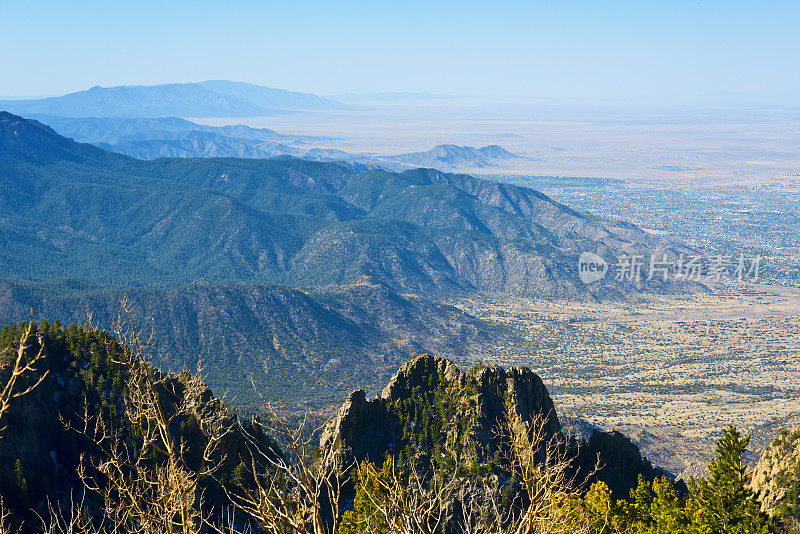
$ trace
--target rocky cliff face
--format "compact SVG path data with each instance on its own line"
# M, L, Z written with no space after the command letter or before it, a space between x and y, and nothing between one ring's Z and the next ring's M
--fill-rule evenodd
M125 368L118 363L120 347L103 333L73 325L64 328L56 324L41 323L38 327L39 343L43 344L46 357L39 371L48 373L40 385L28 394L15 399L2 421L4 428L0 433L0 495L6 496L5 505L20 519L35 525L35 513L46 514L48 501L55 502L85 493L77 474L77 468L82 455L90 465L99 452L94 443L78 431L84 428L84 417L89 416L89 429L100 414L114 437L129 443L135 443L134 430L125 411L125 397L130 378ZM174 420L171 429L185 447L184 460L190 469L199 471L208 434L221 436L214 459L218 461L220 477L227 480L240 462L248 463L250 458L248 445L256 441L265 452L276 456L282 454L277 444L253 424L241 421L207 387L192 380L188 373L168 374L155 371L156 387L165 411L172 416L179 405L187 409ZM6 359L6 349L15 345L17 337L14 327L3 328L0 338L0 383L6 384L10 370ZM202 483L212 507L223 501L221 491L206 479ZM90 506L95 495L89 491L86 497ZM37 377L25 377L27 386Z
M598 457L602 467L596 478L605 481L618 497L626 497L640 473L650 478L663 473L641 457L638 448L625 436L617 432L596 431L585 440L578 441L563 435L553 402L542 380L527 367L503 368L495 364L477 366L467 374L448 360L428 355L415 356L400 368L379 397L368 401L362 390L351 394L325 429L321 437L320 446L336 448L343 471L363 461L381 462L388 454L402 459L437 456L434 451L455 451L459 462L465 465L490 462L500 447L497 431L507 410L527 422L538 420L547 439L555 438L571 449L577 474L588 474Z
M527 422L542 416L548 436L553 436L561 431L552 401L541 379L526 367L515 367L507 371L492 363L469 374L464 372L448 360L427 355L415 357L400 368L378 398L367 400L364 391L356 391L351 394L322 434L320 446L339 448L341 461L347 465L353 465L364 460L379 461L387 454L397 454L410 439L408 427L404 430L402 421L408 418L408 406L426 394L434 393L436 389L454 394L454 398L441 399L442 403L453 401L454 417L436 430L444 434L442 441L458 448L460 452L477 460L486 459L494 449L495 431L507 406ZM469 431L459 434L455 421L469 422ZM419 427L420 422L412 418L409 422L412 427Z
M787 430L782 431L772 443L764 449L752 473L751 487L762 504L762 510L772 516L778 515L782 516L791 515L797 517L798 485L800 470L800 428L791 431Z

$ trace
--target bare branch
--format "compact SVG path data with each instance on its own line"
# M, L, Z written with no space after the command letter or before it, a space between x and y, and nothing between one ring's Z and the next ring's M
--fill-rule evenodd
M40 370L36 367L45 357L43 340L41 336L37 336L39 348L37 353L30 358L27 354L32 345L30 341L34 327L35 322L29 321L22 333L16 351L16 355L11 366L10 375L8 379L0 392L0 433L5 429L2 419L10 407L11 401L29 393L39 386L49 373L49 369L39 375L33 383L22 389L18 389L18 382L22 381L23 377L36 375Z

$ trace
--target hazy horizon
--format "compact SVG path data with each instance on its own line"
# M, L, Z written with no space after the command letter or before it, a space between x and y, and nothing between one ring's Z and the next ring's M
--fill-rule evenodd
M696 99L689 101L679 101L648 99L633 99L618 97L572 97L520 95L436 93L417 91L394 91L327 93L311 90L302 90L290 89L274 84L257 83L245 80L232 79L223 81L239 82L295 92L316 95L323 98L348 104L352 102L367 102L369 106L396 105L420 105L417 107L428 107L434 104L446 107L459 107L465 110L472 106L515 107L521 108L542 106L551 107L595 109L604 111L615 110L640 110L654 112L661 110L677 111L726 110L783 110L800 111L800 102L790 102L741 98ZM187 81L148 83L124 83L113 85L105 85L93 84L77 90L64 93L20 94L0 94L0 100L35 100L59 97L86 91L96 86L104 88L123 87L134 87L201 83L207 80L191 80Z
M645 103L685 105L800 105L800 75L795 65L800 54L800 37L793 26L800 17L800 6L785 0L757 6L745 2L683 1L660 5L645 5L623 2L565 2L557 4L502 2L489 6L468 2L415 3L402 9L359 2L330 5L315 1L298 5L238 2L225 11L208 2L138 3L134 5L104 4L81 1L68 4L46 2L34 4L4 2L4 18L8 22L0 43L13 53L5 58L7 76L0 82L0 95L56 96L96 86L143 85L225 79L323 95L354 93L410 92L500 98L553 98L567 101Z

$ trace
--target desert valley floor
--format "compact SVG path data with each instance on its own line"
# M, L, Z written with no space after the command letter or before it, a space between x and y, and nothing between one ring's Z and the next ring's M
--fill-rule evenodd
M460 300L453 304L481 318L511 326L519 335L498 345L496 360L505 365L525 364L535 369L548 385L560 414L580 416L601 427L617 428L636 437L645 453L676 473L688 468L709 453L709 445L725 426L732 423L753 433L754 443L762 446L781 428L795 426L800 420L800 386L795 379L800 369L800 289L762 286L743 292L670 297L648 297L646 301L634 303L586 303L542 301L501 297Z

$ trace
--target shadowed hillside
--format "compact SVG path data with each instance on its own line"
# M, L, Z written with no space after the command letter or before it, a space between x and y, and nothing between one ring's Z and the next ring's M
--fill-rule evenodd
M72 277L113 286L181 284L197 281L282 283L302 287L360 283L383 284L395 290L426 293L486 290L541 297L584 298L596 290L580 283L574 270L579 253L590 249L612 260L616 253L651 250L672 246L632 226L570 209L531 189L430 170L412 170L399 173L300 160L184 159L135 160L67 140L39 123L3 113L0 119L4 139L0 140L0 200L5 216L0 223L4 244L0 250L0 276L35 281ZM19 253L30 259L23 264L15 260Z

